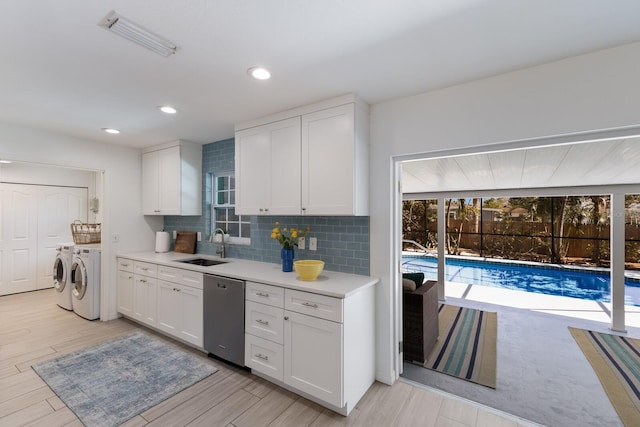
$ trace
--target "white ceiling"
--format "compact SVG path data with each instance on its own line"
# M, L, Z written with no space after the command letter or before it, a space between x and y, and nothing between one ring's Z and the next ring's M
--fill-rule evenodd
M3 0L0 18L0 120L66 134L85 139L142 147L177 139L206 143L232 137L235 123L353 91L370 103L401 97L588 52L640 40L640 1L631 0L270 0ZM178 52L166 59L98 27L98 22L112 9L177 44ZM273 77L267 82L253 81L245 71L254 64L270 67ZM175 116L160 115L155 106L169 103L181 111ZM116 127L123 132L115 137L99 131L105 127Z
M640 184L640 137L619 139L511 150L410 161L402 164L402 185L403 193L445 193L459 191L530 189L534 188L543 189L565 187L585 187L607 185Z

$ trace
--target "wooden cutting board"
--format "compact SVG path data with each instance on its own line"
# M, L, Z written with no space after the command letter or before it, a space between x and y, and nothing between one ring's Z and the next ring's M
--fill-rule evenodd
M176 252L194 254L196 250L196 246L197 236L196 232L178 231L175 243L174 250Z

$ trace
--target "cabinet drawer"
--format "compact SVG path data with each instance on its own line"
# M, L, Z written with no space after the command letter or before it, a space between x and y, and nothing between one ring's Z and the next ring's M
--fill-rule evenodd
M341 323L343 322L343 299L299 291L287 289L285 291L285 309L312 316Z
M279 381L283 381L283 346L272 342L249 334L245 334L245 365L255 371L260 372Z
M134 272L137 274L143 275L151 277L157 277L157 265L155 264L138 261L134 261Z
M247 301L245 307L245 332L283 345L283 335L284 323L283 319L284 311L282 308L256 303L252 301Z
M160 279L193 287L197 289L203 289L203 273L194 271L161 265L158 265L157 276Z
M123 271L130 272L134 272L134 261L129 259L123 258L117 258L117 260L118 270Z
M248 281L246 284L246 294L245 296L246 300L253 301L260 303L282 308L284 307L284 288Z

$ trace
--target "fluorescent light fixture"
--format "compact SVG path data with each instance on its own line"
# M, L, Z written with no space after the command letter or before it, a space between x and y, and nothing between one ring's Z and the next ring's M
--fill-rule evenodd
M177 48L175 44L155 34L136 23L126 18L114 11L110 11L98 24L98 25L133 42L154 52L162 56L167 57L175 53Z
M118 134L121 132L117 129L111 128L102 128L103 131L110 134Z
M4 160L0 159L0 164L10 164L13 162L10 160Z
M271 75L269 71L265 68L261 67L253 67L249 69L248 68L247 73L254 78L260 80L265 80L269 79Z
M175 114L177 113L177 109L173 108L175 107L167 106L160 106L158 107L163 113L170 114Z

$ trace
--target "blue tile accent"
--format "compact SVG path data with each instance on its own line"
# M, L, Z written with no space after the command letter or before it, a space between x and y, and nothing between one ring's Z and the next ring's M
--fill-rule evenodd
M369 236L370 224L369 217L273 216L251 216L251 245L226 244L226 253L228 257L275 263L280 263L280 244L269 236L277 220L284 227L289 228L293 227L301 229L310 228L308 237L317 237L318 251L296 249L295 259L317 259L325 261L325 270L365 275L369 275L369 261L370 257ZM197 243L197 252L214 255L219 244L206 242L211 231L212 175L235 171L235 143L234 138L203 145L203 179L203 216L164 216L164 230L171 232L175 230L202 232L203 241Z

